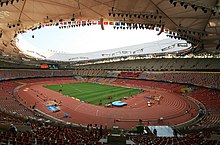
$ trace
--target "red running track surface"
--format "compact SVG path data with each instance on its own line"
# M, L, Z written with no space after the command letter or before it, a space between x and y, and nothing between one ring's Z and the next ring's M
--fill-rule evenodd
M109 129L114 125L126 129L130 129L136 125L140 124L139 119L144 120L155 120L149 123L147 122L142 122L143 125L174 125L186 122L196 116L198 112L197 106L191 101L184 97L179 94L170 92L163 89L141 88L147 91L145 92L121 101L127 102L127 106L123 107L117 107L109 108L101 106L97 106L79 101L70 97L66 96L54 91L45 88L42 86L47 85L58 84L58 81L47 81L43 82L39 82L34 84L30 84L21 88L18 92L18 99L26 105L31 107L36 103L36 109L40 110L50 115L59 119L77 124L85 125L90 124L95 124L107 126ZM58 102L62 101L59 112L52 112L47 109L48 102L45 102L45 99L53 101L54 99ZM144 98L144 96L163 96L159 104L155 103L150 107L147 106L148 99ZM66 80L59 83L72 83L77 82L76 80ZM135 122L118 122L115 120L126 120L137 121ZM163 117L164 119L162 122L158 123L157 119ZM70 117L64 118L64 113L68 113ZM190 113L185 113L187 109Z

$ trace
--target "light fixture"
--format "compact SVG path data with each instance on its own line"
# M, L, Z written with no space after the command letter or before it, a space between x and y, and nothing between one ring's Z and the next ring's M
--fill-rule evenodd
M0 38L1 38L3 34L2 29L0 32Z
M207 9L204 7L202 7L202 11L205 13L207 13Z
M180 5L183 6L184 4L184 2L181 2Z
M125 17L130 17L130 18L132 17L140 19L142 19L147 18L145 19L151 18L153 22L154 21L158 18L158 22L159 20L161 24L162 20L162 17L158 10L155 12L136 12L122 11L118 10L116 11L117 10L110 12L112 14L110 15L114 17L116 16L124 18L124 22L125 21Z
M214 10L213 10L211 10L211 11L213 15L214 17L216 13Z
M71 21L75 21L75 16L74 18L75 14L73 13L71 20Z
M194 7L194 10L197 11L198 7Z

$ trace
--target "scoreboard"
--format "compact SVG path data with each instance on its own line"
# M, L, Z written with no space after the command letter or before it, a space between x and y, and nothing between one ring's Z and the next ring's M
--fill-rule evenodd
M40 68L43 69L59 69L59 65L57 64L41 64Z

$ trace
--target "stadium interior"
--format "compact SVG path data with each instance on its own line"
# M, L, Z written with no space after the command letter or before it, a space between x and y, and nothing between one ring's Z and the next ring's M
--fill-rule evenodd
M94 0L0 0L0 124L0 144L11 144L16 145L37 144L82 145L86 144L107 145L121 145L126 144L133 145L216 145L220 144L220 39L220 0L214 0ZM190 44L188 49L173 51L166 51L169 47L161 49L160 53L141 54L137 53L126 55L108 55L102 58L90 59L71 59L67 61L36 58L21 51L16 44L17 36L28 31L36 31L43 27L56 26L71 29L78 27L93 25L95 19L101 30L105 31L105 21L116 29L159 29L158 34L165 33L169 39L184 40L186 44ZM102 100L97 98L99 105L93 105L83 100L68 97L65 93L65 84L82 82L109 85L114 87L137 88L141 90L141 94L126 96L120 99L124 104L120 107L109 104L103 104ZM60 89L55 92L44 88L44 86L58 84ZM175 46L182 46L177 40ZM112 96L106 96L109 101ZM98 96L99 92L92 92ZM80 96L84 93L79 90ZM122 88L114 88L119 91ZM127 91L125 89L119 93ZM137 50L142 52L141 48Z

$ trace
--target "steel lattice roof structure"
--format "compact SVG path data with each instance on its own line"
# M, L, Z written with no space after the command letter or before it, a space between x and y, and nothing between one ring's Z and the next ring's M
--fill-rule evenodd
M166 27L170 31L169 35L173 38L183 38L190 42L194 43L196 49L211 52L219 53L220 37L220 0L0 0L0 50L1 54L6 54L15 57L24 57L17 48L14 41L18 33L33 27L38 26L43 23L54 23L67 20L78 19L84 20L119 21L127 23L131 25L141 24L148 25L157 25L162 28Z

